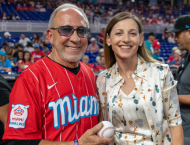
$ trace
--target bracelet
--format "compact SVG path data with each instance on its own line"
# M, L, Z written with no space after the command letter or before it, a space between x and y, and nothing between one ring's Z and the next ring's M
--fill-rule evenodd
M74 140L74 145L79 145L78 142L78 140Z

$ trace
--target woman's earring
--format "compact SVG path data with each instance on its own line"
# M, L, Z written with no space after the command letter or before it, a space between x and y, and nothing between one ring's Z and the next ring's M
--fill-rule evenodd
M106 44L109 46L110 46L110 44Z

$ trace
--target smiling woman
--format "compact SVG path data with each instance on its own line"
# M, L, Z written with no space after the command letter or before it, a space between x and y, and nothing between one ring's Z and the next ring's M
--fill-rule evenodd
M115 129L114 140L114 144L118 145L133 144L140 145L144 144L153 145L157 144L168 145L172 145L183 144L183 133L181 123L182 123L179 110L179 106L176 88L176 81L174 81L173 77L168 65L159 63L150 56L144 43L144 37L141 23L137 17L127 12L123 12L116 15L112 18L108 24L105 32L106 36L104 39L104 45L105 61L107 69L98 75L97 82L98 93L100 100L100 111L99 120L108 120L113 123ZM175 137L177 131L179 138Z

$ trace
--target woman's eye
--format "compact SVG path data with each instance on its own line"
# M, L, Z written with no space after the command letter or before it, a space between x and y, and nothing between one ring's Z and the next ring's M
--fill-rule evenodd
M116 34L116 35L120 35L123 34L119 32L117 33Z
M132 36L136 36L138 34L134 33L130 33Z

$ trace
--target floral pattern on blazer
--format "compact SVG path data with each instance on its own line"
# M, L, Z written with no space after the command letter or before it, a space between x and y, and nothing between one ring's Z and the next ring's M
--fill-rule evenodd
M136 91L138 91L137 97L139 97L139 101L141 101L143 105L145 114L148 122L149 128L151 132L152 137L152 141L156 145L162 145L160 144L168 145L172 143L171 138L171 133L169 127L174 126L180 125L182 122L179 107L178 94L177 96L176 86L177 82L173 78L173 76L167 64L162 64L157 62L151 63L152 62L147 62L139 56L138 57L137 69L132 76L135 82L136 86ZM100 120L107 120L111 122L114 115L114 109L113 109L116 104L121 106L126 104L120 103L116 103L114 99L118 97L119 88L124 84L124 78L120 77L117 61L112 67L100 73L97 79L97 86L100 103ZM114 141L116 138L117 128L115 128ZM136 80L141 79L141 82ZM122 135L119 137L124 138Z

